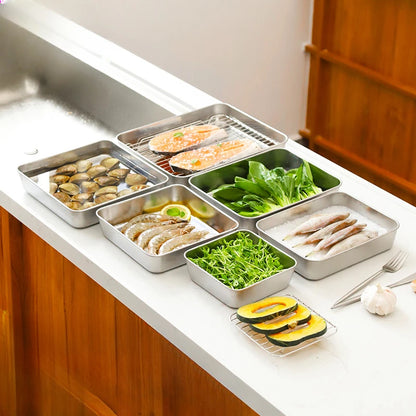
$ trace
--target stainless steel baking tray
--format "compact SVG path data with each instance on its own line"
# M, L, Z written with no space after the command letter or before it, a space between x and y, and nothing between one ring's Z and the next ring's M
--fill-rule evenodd
M231 106L227 104L219 103L178 116L172 117L128 131L122 133L117 136L117 140L131 149L151 163L160 168L168 175L170 182L185 184L191 175L173 172L169 164L170 157L156 154L149 150L148 144L151 138L158 134L192 125L205 124L213 124L226 130L228 136L225 140L241 138L247 138L252 140L259 145L260 150L274 146L283 146L288 139L286 135Z
M112 203L114 200L107 202L82 210L72 210L49 193L49 179L50 175L56 168L66 164L72 163L80 159L88 159L93 160L107 156L111 156L119 159L124 166L147 177L150 187L116 199L118 201L127 199L134 195L146 193L166 183L168 179L167 176L149 164L131 154L114 143L108 140L104 140L33 162L19 166L18 170L25 190L33 196L72 226L78 228L83 228L99 222L95 214L99 207Z
M337 327L321 315L294 296L289 294L285 294L281 296L290 297L296 299L298 303L309 309L311 313L319 316L325 320L327 324L327 330L324 335L314 338L309 339L293 347L282 347L271 343L264 334L254 331L248 323L240 322L235 311L230 317L231 322L252 341L265 351L275 357L284 357L317 343L333 335L337 332Z
M278 167L282 167L286 170L299 167L303 160L286 149L275 149L268 150L260 154L229 165L211 170L207 172L195 175L189 179L190 186L199 194L207 197L209 201L223 210L238 221L241 227L255 231L255 222L276 212L277 212L302 203L318 196L322 196L339 188L341 181L335 177L315 166L310 164L315 184L321 188L323 192L317 195L265 214L254 217L245 217L235 212L207 194L221 185L234 183L235 176L247 177L248 171L249 161L257 161L262 163L269 169Z
M97 214L102 231L107 238L145 268L154 273L160 273L184 264L185 260L183 255L186 249L197 246L200 242L194 243L186 247L181 248L172 252L161 255L152 255L142 249L135 243L127 238L120 230L125 223L131 218L144 212L146 206L153 207L169 203L186 203L191 200L195 199L202 202L213 209L215 213L211 218L205 220L192 216L190 223L195 226L195 230L206 230L210 232L204 241L208 241L224 234L229 231L236 229L239 226L237 222L207 202L202 199L191 190L180 184L176 184L122 202L113 204L98 210Z
M311 280L318 280L391 248L399 225L397 222L349 195L341 192L336 192L275 214L259 221L256 225L258 231L265 240L272 242L278 247L295 258L297 262L296 272ZM296 243L293 239L286 241L282 241L282 234L286 234L291 223L295 226L312 214L325 210L329 212L335 207L344 207L346 211L350 210L357 219L366 222L369 228L379 232L378 236L360 245L328 258L323 257L315 259L311 257L306 258L303 253L293 247ZM307 249L312 252L312 247Z
M190 260L197 257L201 254L204 247L217 247L223 241L228 241L236 238L238 232L243 231L248 233L250 238L255 242L258 242L259 236L248 230L238 230L240 231L230 233L211 242L202 244L195 248L186 251L185 255L187 267L192 280L228 306L236 308L261 299L268 296L273 293L284 289L288 286L296 265L296 261L290 256L279 250L273 243L269 243L273 250L280 259L281 264L285 267L283 270L259 282L242 289L232 289L221 282Z

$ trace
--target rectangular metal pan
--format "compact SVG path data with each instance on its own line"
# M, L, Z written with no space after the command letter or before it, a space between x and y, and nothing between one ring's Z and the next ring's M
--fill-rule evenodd
M23 185L26 191L33 196L72 226L76 228L83 228L97 223L96 211L99 207L110 204L114 201L105 202L95 206L82 210L72 210L49 193L49 176L53 174L57 168L63 165L72 163L81 159L89 159L93 160L99 157L110 156L118 158L125 167L130 168L132 172L140 173L148 178L148 183L150 187L116 199L118 201L127 199L134 195L146 193L157 187L166 183L168 179L167 176L143 160L139 159L111 141L103 140L78 148L30 163L19 166L18 169Z
M272 242L283 251L295 258L297 262L296 271L307 279L314 280L318 280L382 252L391 248L399 225L396 221L388 217L347 194L340 192L336 192L275 214L259 221L256 225L258 231L265 240ZM290 240L286 242L271 236L273 228L294 221L298 218L310 216L319 211L337 206L342 206L355 212L375 225L384 229L378 236L360 245L328 258L320 259L307 258L303 255L296 253L292 246L295 244Z
M288 286L296 265L296 261L291 257L277 248L275 244L268 242L276 254L280 258L280 262L284 265L285 269L261 281L243 289L232 289L221 282L189 259L198 257L201 254L204 247L217 247L223 241L228 241L236 238L237 232L233 232L207 243L202 244L195 248L186 251L185 255L187 267L192 280L222 302L231 307L236 308L257 301L285 288ZM260 237L249 230L238 230L247 232L252 240L256 243L259 241Z
M335 177L315 166L310 164L315 184L321 188L323 192L319 194L271 212L254 217L245 217L235 212L208 194L211 191L224 184L233 184L235 176L247 177L249 164L249 161L257 161L262 163L269 169L278 167L282 167L287 170L299 167L303 160L286 149L273 149L241 161L203 173L195 175L189 180L191 187L199 194L204 196L213 204L220 208L238 221L241 227L254 231L256 221L280 211L302 203L318 196L322 196L339 188L341 181Z
M173 172L169 164L170 157L154 153L149 149L148 144L151 138L158 134L192 125L205 124L214 124L224 129L227 133L228 137L220 141L241 138L248 138L257 143L259 147L259 151L274 146L283 146L288 139L286 135L231 106L223 103L219 103L181 115L172 117L128 131L122 133L117 136L117 140L131 149L149 162L163 170L169 176L169 183L186 183L191 174L177 173Z
M107 238L131 257L138 263L153 273L160 273L184 264L185 260L183 255L186 250L199 244L203 241L208 241L224 234L238 227L238 223L228 216L202 199L191 190L182 185L178 184L168 186L164 188L118 203L113 204L98 210L97 213L100 225L105 236ZM181 203L185 204L189 201L195 199L202 202L213 209L214 214L210 219L202 220L193 216L191 222L195 226L195 230L204 229L210 231L208 238L176 250L172 252L161 255L152 255L142 249L134 242L128 239L120 230L125 223L131 218L144 212L147 205L152 207L159 204L162 206L167 203Z

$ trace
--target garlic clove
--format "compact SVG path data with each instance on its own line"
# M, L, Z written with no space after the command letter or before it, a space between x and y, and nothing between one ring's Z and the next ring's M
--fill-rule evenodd
M382 287L379 283L377 286L372 285L367 287L363 292L361 296L361 301L368 311L371 313L383 316L391 313L394 309L397 302L396 296L392 290L388 288Z
M416 293L416 280L413 280L410 285L412 290Z

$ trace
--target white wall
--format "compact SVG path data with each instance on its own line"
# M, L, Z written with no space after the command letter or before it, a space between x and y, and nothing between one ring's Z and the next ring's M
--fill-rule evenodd
M44 5L197 87L220 100L231 104L266 122L290 135L295 135L305 124L308 70L308 59L303 50L303 44L309 41L311 28L312 0L77 0L35 0Z

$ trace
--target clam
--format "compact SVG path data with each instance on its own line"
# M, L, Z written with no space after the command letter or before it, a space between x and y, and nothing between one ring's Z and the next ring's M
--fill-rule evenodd
M93 166L89 169L88 169L86 173L90 176L91 179L95 178L99 176L102 176L106 174L107 170L104 166L98 165L94 165L96 166Z
M70 178L69 182L74 183L79 185L80 184L85 181L88 181L90 178L88 174L84 172L82 173L78 173L74 175Z
M59 186L59 190L71 196L73 196L81 192L79 186L73 183L65 183L60 185Z
M82 209L86 209L94 206L97 204L94 202L86 202L82 205Z
M130 169L126 168L117 168L115 169L114 169L109 172L108 171L108 176L110 176L116 178L121 179L125 178L128 173L130 172Z
M61 202L63 203L70 202L71 199L69 195L63 192L57 192L52 195Z
M117 195L113 193L111 194L107 194L101 195L95 198L95 202L98 204L99 204L113 200L117 198Z
M118 192L117 195L118 197L122 197L123 196L128 195L134 192L131 188L126 188L128 189L124 189Z
M99 186L103 186L118 185L120 180L114 177L106 176L99 176L101 177L94 178L94 182L98 184Z
M147 178L144 176L140 174L136 173L128 173L125 179L126 184L130 186L136 185L143 184L146 182L147 182Z
M116 194L117 192L117 186L106 186L102 188L95 192L95 197L97 197L106 194Z
M58 184L54 182L50 182L49 185L49 193L54 194L57 190L58 188Z
M71 176L65 175L55 175L50 177L50 182L53 182L59 185L65 183L69 181L70 177Z
M84 202L92 201L93 199L93 193L80 193L75 195L70 199L75 202L79 202L82 204L86 203Z
M56 174L72 176L73 174L77 173L77 168L76 164L69 164L62 166L57 169L56 170Z
M92 162L88 160L81 159L76 162L75 163L78 172L85 172L92 167Z
M76 202L72 201L70 202L66 202L65 205L71 209L76 210L77 210L81 209L82 205L80 202Z
M118 167L120 162L117 158L109 157L108 157L101 160L100 165L104 166L108 171L114 169Z
M129 188L133 191L139 191L141 190L149 187L149 185L141 184L139 185L134 185Z
M85 181L80 184L81 190L82 192L87 193L95 193L100 187L98 183L87 181Z

